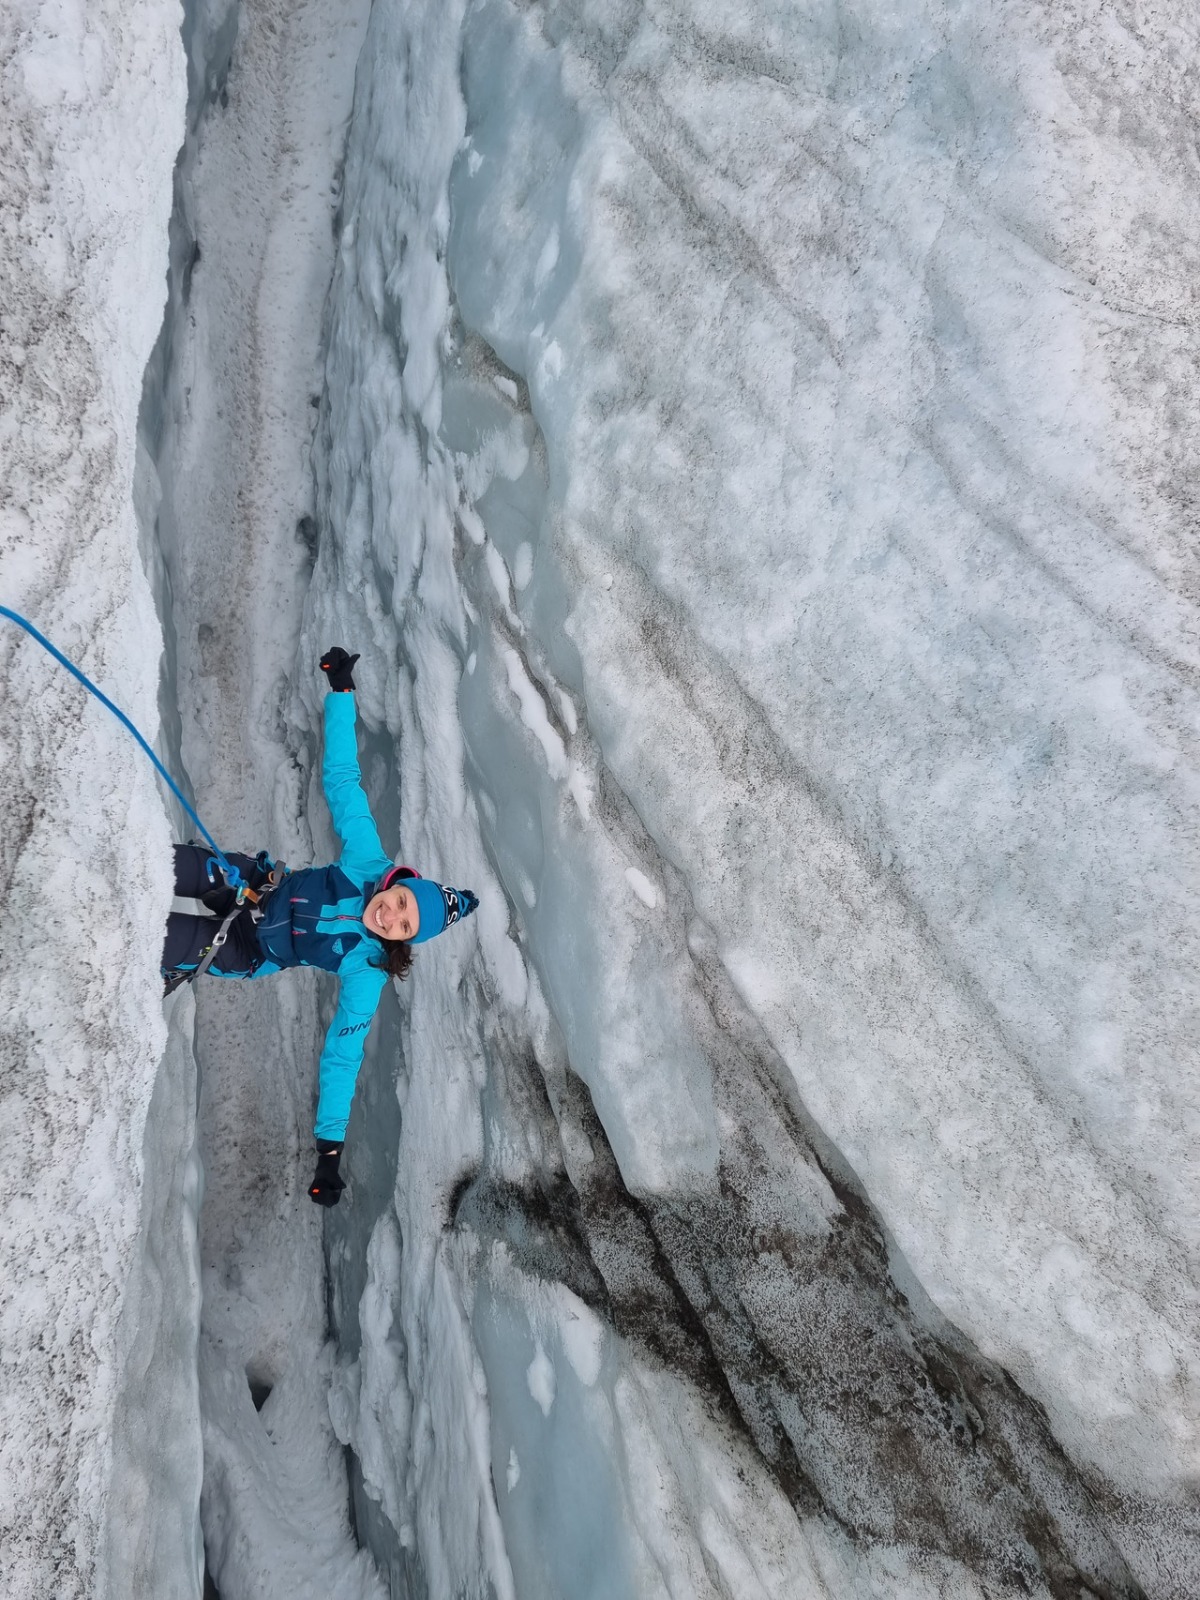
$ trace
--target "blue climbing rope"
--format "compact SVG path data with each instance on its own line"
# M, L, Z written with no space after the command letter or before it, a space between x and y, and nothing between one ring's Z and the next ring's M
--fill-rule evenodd
M228 861L181 790L131 719L100 690L74 663L45 637L28 619L6 606L0 604L0 613L21 627L40 644L110 711L131 733L210 845L230 887L238 889L244 886L244 880L236 867Z

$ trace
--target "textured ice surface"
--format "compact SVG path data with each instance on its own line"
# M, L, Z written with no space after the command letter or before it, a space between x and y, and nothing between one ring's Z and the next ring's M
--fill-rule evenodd
M5 1195L0 1211L0 1585L7 1594L69 1597L201 1594L196 1505L201 1473L195 1367L195 1170L189 1164L196 1079L184 1033L167 1028L151 973L168 900L168 824L149 764L123 730L33 643L3 621L0 707L0 1041ZM141 377L163 314L163 247L185 96L178 12L170 5L40 5L17 0L0 15L0 186L4 221L0 265L0 596L28 615L154 735L160 641L134 513L134 463Z
M527 379L563 507L548 551L575 580L566 632L580 655L591 732L655 842L686 877L694 911L714 929L723 962L781 1050L812 1113L852 1161L927 1287L957 1320L1042 1392L1066 1441L1123 1485L1179 1482L1192 1470L1194 1326L1195 939L1194 598L1182 507L1164 477L1163 447L1185 449L1160 387L1169 352L1190 341L1195 175L1173 94L1182 40L1153 68L1134 21L1028 8L972 15L928 5L744 23L719 7L631 14L616 43L591 16L542 30L490 5L467 31L468 138L484 162L457 169L452 273L464 314ZM1136 90L1138 138L1124 139L1096 102L1125 107ZM1137 197L1139 227L1112 227Z
M305 465L316 415L323 304L332 264L342 138L366 7L346 3L256 6L199 3L188 17L191 101L171 238L171 305L147 391L161 495L155 527L172 604L170 634L183 754L205 822L229 848L266 846L293 863L312 859L312 837L300 801L308 772L279 739L280 705L310 559L312 483ZM320 1594L375 1600L382 1591L373 1562L354 1540L348 1509L346 1460L328 1413L332 1370L320 1215L305 1196L312 1160L313 1041L321 1034L316 975L297 975L271 987L210 984L196 993L196 1056L202 1073L198 1141L207 1179L200 1240L204 1303L198 1359L205 1464L201 1514L208 1571L223 1599Z
M330 996L315 974L200 992L205 1546L221 1596L798 1596L1194 1595L1197 1591L1195 508L1196 24L1117 5L442 4L201 5L188 15L192 96L141 500L158 535L182 748L205 816L228 844L323 860L332 846L317 779L321 650L337 640L358 651L364 775L389 850L482 895L474 918L428 948L374 1029L347 1147L347 1199L327 1221L305 1202L315 1062ZM2 1007L14 1069L3 1127L30 1179L4 1214L9 1277L31 1288L4 1300L4 1505L19 1588L101 1593L109 1503L136 1504L158 1406L120 1400L119 1347L179 1406L180 1343L119 1324L120 1282L136 1264L134 1304L150 1305L171 1208L139 1234L138 1149L164 1027L133 966L155 952L166 835L146 771L71 689L5 636L6 732ZM148 178L129 107L160 104L161 16L99 11L95 43L74 14L3 54L17 210L18 285L5 309L5 586L150 723L158 646L132 536L133 403L156 312L145 216L164 217L168 138ZM177 1084L154 1124L179 1133L161 1182L187 1210L186 1118ZM132 1589L159 1559L153 1529L110 1568ZM106 960L80 962L77 916Z
M185 1034L165 1023L152 965L169 896L168 822L151 767L121 727L31 641L5 620L0 630L0 1145L5 1176L0 1226L0 1586L8 1596L198 1598L201 1573L196 1507L201 1467L194 1350L198 1305L195 1264L194 1071ZM143 371L162 318L165 234L185 97L178 8L158 0L81 4L13 0L0 14L0 598L35 621L154 736L161 642L134 509L136 426Z
M1188 1594L1198 1577L1190 1484L1196 1468L1195 577L1191 522L1196 157L1186 132L1195 27L1159 33L1136 12L1084 7L515 7L489 0L464 11L460 107L455 13L374 19L360 71L331 324L322 524L308 635L314 648L337 621L370 639L363 702L398 734L405 859L468 882L481 849L506 890L507 919L485 893L472 970L460 946L424 954L408 1006L398 1192L407 1280L399 1311L417 1391L438 1414L427 1303L448 1260L477 1285L494 1250L537 1280L569 1278L643 1353L719 1389L793 1507L786 1581L916 1593L907 1547L950 1589L1087 1581L1132 1593L1109 1536L1151 1592ZM699 1516L706 1494L678 1455L656 1529L628 1472L620 1522L645 1593L694 1560L662 1527L688 1523L727 1584L768 1541L766 1514L732 1538ZM496 1310L487 1383L528 1406L539 1332ZM529 1447L514 1439L491 1460L515 1576L528 1540L509 1503L528 1486ZM627 1381L603 1416L632 1463L656 1432L644 1387ZM571 1116L581 1078L616 1167L598 1184L596 1140ZM457 1258L429 1227L459 1169ZM1015 1458L1038 1508L1006 1510L995 1478ZM754 1061L776 1086L764 1105L748 1082ZM971 1445L942 1461L937 1430ZM1050 1436L1005 1372L1046 1409ZM928 1445L910 1431L929 1395ZM462 995L483 1018L463 1037ZM539 1447L554 1460L553 1406Z

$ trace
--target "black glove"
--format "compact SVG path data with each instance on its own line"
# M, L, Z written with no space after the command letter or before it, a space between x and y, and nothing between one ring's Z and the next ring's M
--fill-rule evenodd
M318 1159L316 1170L308 1191L311 1199L318 1205L327 1206L337 1205L346 1186L339 1174L339 1164L342 1146L325 1140L316 1140Z
M339 692L353 691L355 687L352 675L352 669L359 658L359 654L349 655L342 647L332 647L320 660L320 668L326 673L330 690Z

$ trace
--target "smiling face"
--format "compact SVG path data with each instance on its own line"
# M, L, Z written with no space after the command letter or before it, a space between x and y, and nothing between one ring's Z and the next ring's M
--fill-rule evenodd
M368 931L382 938L398 941L411 941L417 934L420 924L420 915L416 900L409 888L399 883L373 896L365 910L363 920Z

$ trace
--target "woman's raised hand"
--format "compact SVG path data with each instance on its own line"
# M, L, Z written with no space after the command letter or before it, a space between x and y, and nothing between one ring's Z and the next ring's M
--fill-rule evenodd
M342 647L336 646L328 650L319 661L320 669L326 673L330 690L338 692L354 691L355 686L352 675L354 665L360 657L358 653L351 655Z
M339 1173L339 1167L342 1145L318 1139L316 1143L318 1159L315 1173L308 1192L314 1203L326 1207L337 1205L346 1186Z

